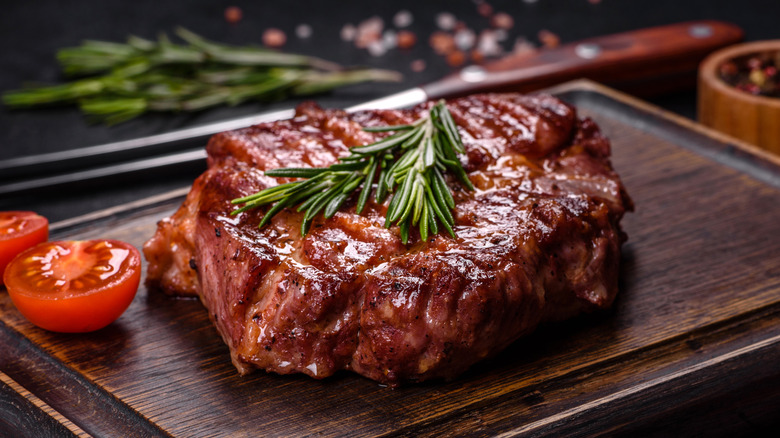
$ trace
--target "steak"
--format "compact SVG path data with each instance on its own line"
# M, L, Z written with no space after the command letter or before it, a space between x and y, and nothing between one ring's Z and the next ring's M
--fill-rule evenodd
M378 110L353 113L321 109L311 102L298 107L294 118L218 134L207 143L208 170L197 178L178 212L159 222L157 232L143 247L149 263L147 285L175 295L198 295L230 351L232 362L242 375L258 368L282 374L301 373L320 379L345 369L389 385L435 378L453 379L478 361L495 354L543 322L562 320L580 313L609 307L616 297L621 244L627 239L618 222L633 205L609 160L611 146L592 119L579 119L574 108L554 97L491 93L451 100L447 103L467 149L461 161L476 190L467 192L454 180L447 180L456 198L454 238L442 233L422 241L414 230L404 246L397 226L384 228L387 205L369 202L361 215L355 213L356 199L352 199L332 218L317 217L306 237L299 234L303 214L291 209L281 211L262 230L257 226L267 207L230 216L236 206L229 201L293 179L267 177L262 171L283 167L327 166L349 153L350 147L372 143L388 133L362 131L362 127L411 123L433 104L429 102L408 110Z

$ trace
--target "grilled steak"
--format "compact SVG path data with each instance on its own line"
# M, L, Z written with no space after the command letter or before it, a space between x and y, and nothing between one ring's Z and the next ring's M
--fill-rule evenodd
M301 372L320 379L345 368L386 384L457 376L477 361L493 355L544 321L565 319L581 312L609 307L616 296L620 247L625 238L618 222L632 204L609 161L610 145L591 119L578 120L574 109L552 96L475 95L447 102L468 153L461 160L476 190L465 191L453 180L457 239L441 234L422 242L413 231L407 245L402 244L397 227L384 228L387 205L368 204L362 215L355 214L355 199L329 220L318 216L307 236L300 236L302 214L290 209L279 213L265 228L257 229L265 208L230 216L231 200L289 180L266 177L263 170L285 167L325 166L348 154L349 147L371 143L387 133L368 133L360 127L412 123L431 103L408 110L365 111L354 114L303 104L293 119L217 134L207 144L209 169L196 180L185 202L175 214L159 223L157 232L143 249L149 262L147 284L173 294L198 295L230 350L233 363L242 375L258 368L283 374Z

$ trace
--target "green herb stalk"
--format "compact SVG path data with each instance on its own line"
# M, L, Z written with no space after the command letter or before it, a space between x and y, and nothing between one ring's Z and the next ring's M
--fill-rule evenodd
M339 65L314 57L278 52L251 46L231 46L208 41L182 27L175 32L186 44L175 44L165 35L161 35L156 42L131 35L125 44L100 41L86 41L79 47L60 49L58 59L66 75L81 77L67 83L53 86L31 87L4 93L3 102L10 107L23 108L56 104L77 104L86 115L108 124L123 122L150 111L195 111L219 105L234 105L250 100L271 101L293 96L299 96L325 92L342 86L369 81L397 81L401 76L396 72L373 69L343 69Z

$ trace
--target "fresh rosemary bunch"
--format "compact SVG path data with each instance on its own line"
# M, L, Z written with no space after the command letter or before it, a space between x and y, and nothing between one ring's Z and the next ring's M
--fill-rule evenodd
M360 214L364 208L376 180L375 201L382 204L389 194L393 193L387 212L385 226L399 225L402 241L407 244L411 227L417 226L422 240L427 240L428 235L439 233L439 223L454 238L452 210L456 204L443 175L449 170L468 190L474 190L456 154L465 152L457 128L443 100L439 101L430 110L426 116L409 125L363 128L371 132L396 132L372 144L351 148L349 156L340 159L338 163L322 168L284 168L266 171L267 176L305 179L268 188L249 196L233 200L232 204L245 204L231 213L235 214L264 205L273 204L259 223L259 227L266 225L275 214L285 208L298 206L297 211L305 213L301 228L302 236L307 233L315 216L323 211L326 218L333 216L358 188L362 186L355 211Z
M323 92L346 85L369 81L397 81L401 76L396 72L373 69L343 69L338 65L318 58L294 54L282 53L252 46L231 46L208 41L182 27L175 32L186 44L175 44L163 33L156 42L131 35L125 44L100 41L87 41L78 47L61 49L58 53L58 59L66 75L83 77L60 85L27 88L4 93L2 102L11 107L20 108L56 104L76 103L86 115L108 124L123 122L150 111L194 111L223 104L234 105L252 99L268 101L296 95L307 95Z

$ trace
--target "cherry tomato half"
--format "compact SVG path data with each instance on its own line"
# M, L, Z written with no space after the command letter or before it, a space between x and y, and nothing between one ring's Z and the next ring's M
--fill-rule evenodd
M141 259L138 250L130 244L114 240L92 240L88 241L59 241L42 243L21 253L9 263L3 277L10 296L17 309L32 323L49 331L75 333L98 330L116 320L127 308L135 296L141 277Z
M18 254L24 250L48 239L48 220L42 216L30 211L8 211L4 212L0 212L0 285L3 285L1 276L9 262Z

